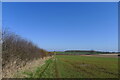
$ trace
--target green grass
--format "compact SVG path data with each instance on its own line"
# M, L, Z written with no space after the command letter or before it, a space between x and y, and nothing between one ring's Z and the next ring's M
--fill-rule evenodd
M56 55L55 58L50 59L46 61L46 65L45 63L42 67L35 68L37 69L33 72L24 72L24 74L26 74L28 78L117 78L118 76L118 59L116 58L97 57L90 56L68 55Z
M34 72L25 72L27 71L23 72L23 74L27 76L26 78L52 78L57 76L54 74L55 72L54 59L49 59L49 61L48 59L42 67L37 67Z
M77 78L117 78L118 76L118 59L116 58L108 58L98 57L78 56L64 55L60 55L58 56L57 54L56 59L57 57L58 68L60 75L63 78L72 78L70 77Z

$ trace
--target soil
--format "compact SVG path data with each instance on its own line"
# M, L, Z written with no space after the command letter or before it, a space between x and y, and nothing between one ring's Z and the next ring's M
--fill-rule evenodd
M90 56L103 57L109 57L114 58L118 58L118 54L95 54L93 55L80 55L83 56Z

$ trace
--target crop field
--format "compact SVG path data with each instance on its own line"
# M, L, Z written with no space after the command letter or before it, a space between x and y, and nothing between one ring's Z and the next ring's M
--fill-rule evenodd
M53 57L53 58L46 61L46 65L45 63L42 67L37 67L35 71L33 72L24 72L25 75L27 75L27 77L32 78L118 78L118 58L99 57L91 56L87 56L71 55L57 55Z

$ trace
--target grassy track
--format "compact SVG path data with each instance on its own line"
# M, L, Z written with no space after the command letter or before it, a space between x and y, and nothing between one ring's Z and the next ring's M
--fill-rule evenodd
M51 78L56 77L55 71L55 67L54 64L55 66L54 59L49 59L49 61L48 59L42 67L37 67L34 72L23 72L23 75L24 73L27 77L25 78Z
M83 56L67 55L56 55L55 58L50 59L46 61L46 65L45 63L42 67L38 67L34 72L25 72L23 73L27 75L27 77L32 78L117 78L118 76L118 60L117 58L113 58L99 57L87 56Z
M55 65L55 70L56 78L60 78L60 76L58 66L57 59L55 57L55 62L53 63L55 63L54 67Z

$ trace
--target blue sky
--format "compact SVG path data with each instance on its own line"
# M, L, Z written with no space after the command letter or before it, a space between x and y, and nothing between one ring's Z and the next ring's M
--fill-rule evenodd
M68 3L69 2L61 3L57 3L53 2L47 3L40 2L38 3L34 2L28 3L9 3L5 2L7 3L3 3L3 27L7 27L11 29L10 30L23 37L34 42L38 46L47 50L67 50L71 49L90 50L111 51L117 51L118 47L118 11L118 7L116 2L108 2L100 3L94 2L87 2L83 3L83 2L76 3L72 2Z

